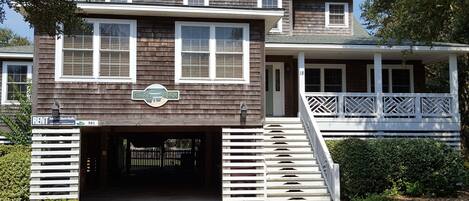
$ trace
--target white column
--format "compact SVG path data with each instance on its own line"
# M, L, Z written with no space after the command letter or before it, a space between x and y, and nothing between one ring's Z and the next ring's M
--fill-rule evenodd
M305 56L304 52L300 52L298 55L298 102L298 116L300 116L301 106L301 94L305 92Z
M459 91L458 78L458 64L457 55L453 54L452 54L450 55L449 56L449 72L450 92L451 96L452 94L453 102L453 111L454 115L459 114L459 108L458 95Z
M382 84L383 86L382 73L382 54L380 53L375 53L374 56L374 84L375 92L377 99L376 105L378 118L381 118L383 114L383 89Z

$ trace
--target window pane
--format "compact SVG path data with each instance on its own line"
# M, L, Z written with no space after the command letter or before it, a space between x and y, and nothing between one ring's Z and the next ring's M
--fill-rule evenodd
M344 14L345 10L345 6L343 5L334 4L330 4L329 7L329 12L332 14Z
M128 77L130 69L130 55L129 51L130 35L130 24L106 24L104 23L99 25L100 29L100 41L101 39L100 48L100 76L121 77Z
M410 70L408 69L393 69L392 72L392 83L393 93L410 93L411 91L410 72Z
M342 92L342 70L340 69L324 69L324 74L325 78L324 83L325 84L324 88L325 92Z
M6 90L7 96L7 100L14 100L18 99L16 97L17 93L26 94L27 90L27 85L28 79L27 81L28 66L24 65L8 65L7 68L7 92Z
M182 56L182 72L181 76L184 78L208 78L209 76L209 54L207 53L183 53Z
M320 92L321 90L321 89L320 82L321 84L320 75L320 69L305 69L305 88L306 92Z
M216 36L217 52L235 52L242 53L243 43L243 30L244 29L240 28L220 27L216 27Z
M209 47L210 29L209 27L189 26L181 26L182 35L182 72L181 76L184 78L209 78Z
M330 16L329 20L330 19L329 23L332 24L345 24L345 22L344 15L330 15Z
M204 4L204 0L188 0L188 5L195 6L203 6Z
M92 50L86 51L68 50L64 50L63 53L63 75L74 76L92 76L93 74L92 69L93 71L93 52Z
M186 26L182 26L181 30L182 34L182 51L192 51L203 52L207 52L210 50L209 49L210 27Z
M345 5L330 4L329 7L329 23L332 24L342 25L345 24Z
M92 72L93 38L93 24L86 24L88 25L87 29L79 31L75 33L70 36L64 36L63 43L63 70L62 74L68 76L92 76Z
M243 78L243 28L220 27L216 27L216 78Z
M262 0L262 7L265 8L278 8L278 0Z

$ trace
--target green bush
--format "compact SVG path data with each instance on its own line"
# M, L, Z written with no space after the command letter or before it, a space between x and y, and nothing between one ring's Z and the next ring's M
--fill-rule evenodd
M30 164L30 148L25 146L9 145L0 145L0 196L1 200L28 200L29 194L29 186Z
M329 141L328 145L330 148L332 156L335 162L339 163L341 174L341 188L344 199L349 200L356 197L364 197L374 194L380 194L384 192L398 194L413 196L428 196L435 197L452 195L462 188L466 175L461 154L447 146L434 140L396 139L358 140L352 139L341 141Z

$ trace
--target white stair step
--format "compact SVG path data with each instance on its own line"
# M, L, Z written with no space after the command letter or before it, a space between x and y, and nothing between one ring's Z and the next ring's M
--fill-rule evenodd
M296 147L290 148L274 148L270 147L272 148L265 148L264 151L266 153L280 153L284 152L299 153L313 153L311 148L310 147L302 148L294 148Z
M304 130L305 129L289 130L277 130L265 129L264 131L264 135L266 136L279 134L286 135L307 135Z
M303 125L301 124L266 124L265 126L264 124L264 129L267 130L277 130L275 131L282 130L302 130L304 131Z
M291 189L304 188L318 188L322 187L327 188L324 181L313 181L311 182L268 182L266 186L268 190L269 189L283 189L287 188Z
M265 201L288 201L292 200L305 201L331 201L331 200L330 196L317 196L313 197L306 197L299 199L299 198L297 199L289 197L285 198L267 198L267 200Z
M290 172L297 171L302 172L315 171L313 172L320 171L318 166L314 166L310 167L267 167L267 171L268 173L273 172Z
M263 146L271 146L269 147L276 146L280 147L285 146L292 146L296 147L294 146L307 147L311 147L309 143L309 142L304 141L306 142L264 142Z
M267 175L267 180L280 181L308 181L312 179L322 179L322 175L320 172L316 174L309 174L291 175L278 174L271 175Z
M314 154L310 153L303 154L299 153L293 154L282 154L277 153L273 154L264 154L266 159L292 159L309 160L314 160Z
M285 117L278 118L276 117L267 117L269 118L265 118L265 122L266 124L273 123L301 123L301 122L300 118L294 117L289 117L291 118Z
M264 140L308 140L307 136L303 134L304 135L288 135L278 134L274 134L276 135L266 136L265 135Z
M311 195L309 196L314 196L317 194L326 194L329 192L328 191L326 187L321 187L323 188L302 189L268 189L267 192L268 195L271 196L281 195L286 196L306 196Z
M296 167L294 166L301 167L307 167L315 165L317 165L317 161L316 160L304 161L291 161L285 160L287 161L265 161L268 168L269 167Z

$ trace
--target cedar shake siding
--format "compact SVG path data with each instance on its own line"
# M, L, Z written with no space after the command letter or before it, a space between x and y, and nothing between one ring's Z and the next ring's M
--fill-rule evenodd
M250 84L175 84L175 53L175 21L189 21L212 22L217 20L209 19L186 19L163 17L139 17L137 21L137 80L135 84L123 83L64 82L55 82L54 76L55 62L55 38L46 36L36 35L35 42L37 49L35 57L34 80L35 90L33 94L34 104L33 113L37 115L50 115L52 106L55 99L60 103L62 115L75 115L79 119L99 120L100 125L117 126L142 125L183 125L240 126L240 103L246 103L248 110L246 125L251 126L261 126L264 117L263 98L264 39L265 40L264 22L257 20L248 21L244 20L218 20L218 21L250 24ZM131 101L131 90L142 90L153 84L162 84L169 90L180 90L180 101L170 101L160 108L152 108L142 101Z
M353 1L349 0L317 0L313 1L309 0L294 0L292 4L293 10L293 34L296 35L324 34L341 35L352 35L353 19ZM339 3L347 2L349 3L348 8L349 9L348 26L347 28L335 27L326 27L325 20L325 3L328 2L341 2Z
M168 5L183 5L183 0L134 0L131 2L135 3L146 4L151 4Z
M257 8L257 0L209 0L209 4L210 6L219 7L228 7L245 8Z

